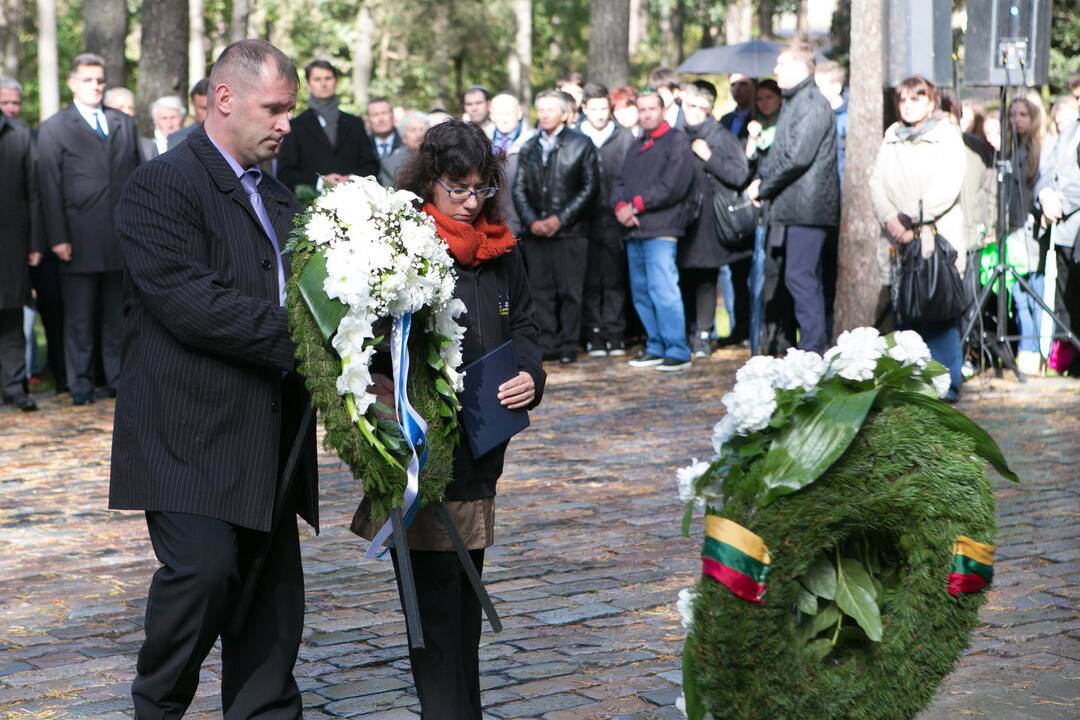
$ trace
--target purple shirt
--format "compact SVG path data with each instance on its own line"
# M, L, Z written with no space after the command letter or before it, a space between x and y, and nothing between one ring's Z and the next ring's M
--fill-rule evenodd
M206 134L212 144L224 158L239 180L260 223L273 248L278 271L279 305L284 306L285 300L285 274L278 241L270 220L258 191L258 185L261 181L262 171L256 166L246 170L223 148L208 134Z

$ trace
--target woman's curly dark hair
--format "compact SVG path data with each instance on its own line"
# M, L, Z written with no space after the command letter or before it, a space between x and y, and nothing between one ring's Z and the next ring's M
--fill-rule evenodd
M418 150L401 170L398 179L399 188L412 192L427 202L433 201L433 190L436 180L463 180L473 172L477 172L484 187L497 186L500 192L493 198L486 200L481 212L487 222L494 224L503 223L503 218L499 206L502 193L506 192L500 154L494 152L490 140L480 126L475 123L451 119L430 128Z

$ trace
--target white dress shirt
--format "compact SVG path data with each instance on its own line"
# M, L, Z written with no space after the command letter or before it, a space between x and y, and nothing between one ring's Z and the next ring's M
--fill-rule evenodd
M97 132L98 124L98 119L100 122L100 126L106 137L110 134L107 120L103 106L93 107L86 106L77 101L73 101L73 104L80 114L88 124L93 131Z

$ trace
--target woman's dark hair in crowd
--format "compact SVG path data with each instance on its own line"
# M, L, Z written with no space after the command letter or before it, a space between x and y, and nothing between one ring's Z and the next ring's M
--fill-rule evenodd
M602 98L610 101L608 88L602 84L596 83L588 83L583 88L583 105L589 101Z
M935 85L925 78L919 75L916 75L905 79L898 84L895 90L894 99L896 106L896 110L898 117L900 112L900 100L905 93L911 93L917 95L923 95L927 97L934 108L940 108L937 89Z
M462 181L475 171L479 174L481 187L497 186L500 193L504 192L504 178L499 158L494 154L491 143L483 129L475 123L452 119L432 127L428 130L418 151L402 169L398 178L400 188L412 192L427 202L433 202L433 188L437 181ZM484 202L481 213L487 222L495 224L503 223L497 196Z
M782 92L777 82L771 78L768 78L757 81L756 86L756 90L764 89L775 94L775 95L782 98Z
M960 124L962 112L961 107L952 95L944 93L940 97L940 110L948 115L952 116L958 126Z

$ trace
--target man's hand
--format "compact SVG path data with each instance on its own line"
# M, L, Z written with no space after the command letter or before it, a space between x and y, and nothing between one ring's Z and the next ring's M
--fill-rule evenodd
M746 194L755 207L760 207L761 203L760 194L760 189L761 179L757 178L746 188Z
M529 225L530 233L536 237L546 237L548 236L546 220L537 220Z
M330 187L333 187L348 180L348 176L336 173L330 173L323 176L324 184Z
M693 141L691 147L692 151L703 161L707 162L712 157L712 152L707 143L704 139L698 138Z
M372 375L373 384L367 390L375 395L377 402L381 403L389 408L393 409L391 415L379 415L385 419L398 422L395 406L394 393L394 384L391 378L383 374L377 373Z
M516 377L499 386L498 397L502 405L507 408L513 410L525 408L535 399L535 387L534 382L530 374L521 370Z
M70 243L62 243L51 247L55 255L63 262L70 262L72 259L72 247Z
M1043 215L1048 221L1053 222L1060 220L1063 214L1063 207L1062 196L1060 192L1052 188L1046 187L1039 194L1039 202L1042 209Z
M548 232L548 236L553 236L561 229L562 225L561 221L557 215L553 214L543 221L546 225Z
M28 263L30 267L36 267L40 264L42 257L42 253L33 251L28 254Z
M615 213L617 221L627 227L636 227L638 224L632 205L625 203L618 208Z

